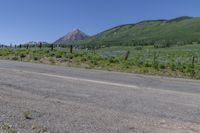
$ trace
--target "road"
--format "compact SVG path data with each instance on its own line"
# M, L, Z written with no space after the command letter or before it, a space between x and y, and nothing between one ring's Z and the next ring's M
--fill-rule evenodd
M41 130L56 133L92 133L96 132L101 133L147 133L154 133L159 132L174 133L200 132L200 81L192 80L170 78L113 72L94 70L90 70L74 68L68 68L56 66L0 60L0 127L3 127L6 123L12 126L13 130L23 133L28 133ZM28 112L30 118L24 119L22 117L25 112Z

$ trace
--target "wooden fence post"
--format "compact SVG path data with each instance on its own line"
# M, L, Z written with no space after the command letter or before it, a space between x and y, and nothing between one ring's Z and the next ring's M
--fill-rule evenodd
M154 68L158 69L158 64L159 66L158 62L157 57L158 59L159 53L155 52L154 53L153 61L154 67Z
M53 51L54 47L53 43L51 46L51 51Z
M70 53L73 53L73 47L74 46L70 45Z
M27 44L26 47L26 49L29 49L29 44Z
M130 51L128 51L125 53L125 57L124 60L127 61L130 53Z
M191 75L193 79L195 75L195 56L192 56L192 74Z
M40 50L42 47L42 43L40 43L39 46Z

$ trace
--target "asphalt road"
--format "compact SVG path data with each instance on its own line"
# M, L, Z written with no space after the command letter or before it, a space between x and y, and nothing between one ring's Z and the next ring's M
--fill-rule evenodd
M200 132L200 81L192 80L158 77L142 75L103 71L61 67L57 66L7 61L0 60L0 133L5 124L12 126L12 129L21 133L29 133L41 130L56 133L92 133L96 132L101 133L130 133L135 132L148 133L161 132L174 133ZM22 115L27 111L30 118L25 120Z

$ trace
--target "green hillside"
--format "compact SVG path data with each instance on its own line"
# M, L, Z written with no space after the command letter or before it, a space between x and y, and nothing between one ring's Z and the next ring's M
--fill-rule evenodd
M152 45L158 42L166 43L171 45L174 44L187 44L192 42L196 42L200 40L200 18L184 17L180 17L170 20L155 20L143 21L136 24L130 24L118 26L111 29L105 31L89 38L82 41L79 41L74 44L79 45L94 46L111 45L130 45L128 46L135 45Z

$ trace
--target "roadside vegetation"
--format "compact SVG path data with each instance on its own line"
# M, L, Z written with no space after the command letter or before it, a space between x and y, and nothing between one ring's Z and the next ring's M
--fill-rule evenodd
M27 111L26 112L22 112L21 115L21 117L23 120L32 119L31 117L31 113Z
M0 133L17 133L17 132L13 127L13 126L8 123L2 123L4 124L0 124Z
M91 50L87 49L76 49L74 48L72 52L69 48L58 48L45 47L41 48L37 47L23 48L0 48L0 59L5 59L19 61L32 62L39 63L60 65L70 67L78 67L90 69L97 69L113 71L117 71L138 73L154 75L160 75L165 76L176 77L189 78L200 79L200 46L198 43L189 44L189 45L165 47L145 46L114 46Z

